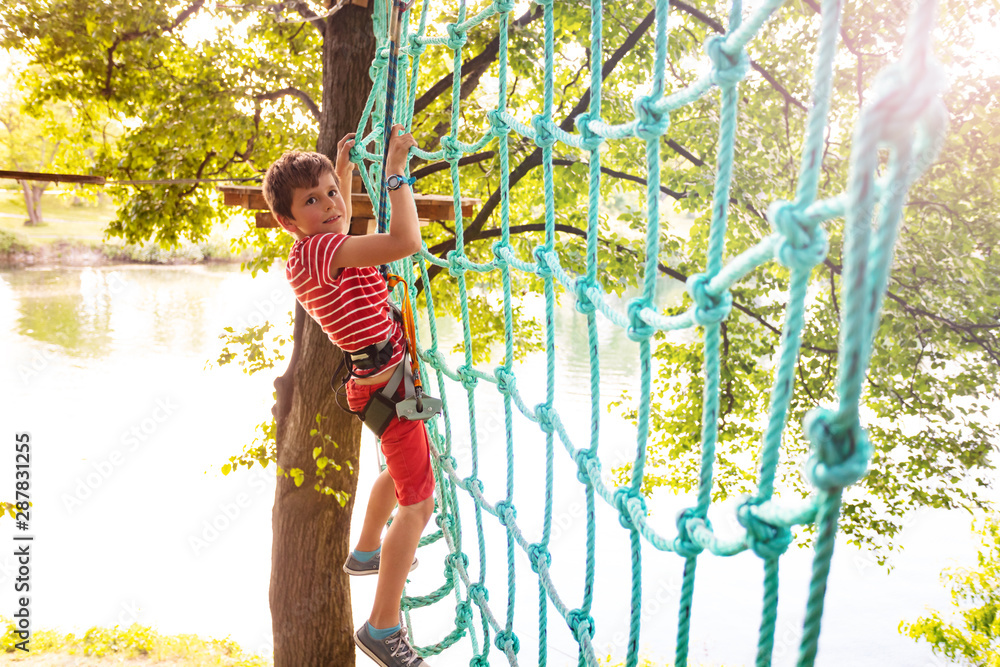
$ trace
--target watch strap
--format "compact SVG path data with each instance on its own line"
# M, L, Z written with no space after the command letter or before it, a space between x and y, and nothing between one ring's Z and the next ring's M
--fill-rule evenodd
M412 186L416 179L413 177L408 177L397 174L389 175L385 180L385 185L388 190L396 190L404 184Z

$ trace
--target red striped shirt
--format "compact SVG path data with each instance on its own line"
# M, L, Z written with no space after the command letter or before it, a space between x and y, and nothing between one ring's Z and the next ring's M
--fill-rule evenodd
M392 316L388 301L388 291L385 281L376 267L348 267L341 269L336 279L330 279L329 267L336 251L347 236L334 233L322 233L294 242L286 264L286 276L298 301L336 345L351 353L391 337L393 345L393 354L386 366L394 366L402 360L405 343L405 337L402 327Z

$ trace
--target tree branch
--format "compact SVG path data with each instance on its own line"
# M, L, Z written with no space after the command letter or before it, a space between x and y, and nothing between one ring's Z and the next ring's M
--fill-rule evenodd
M648 185L648 181L641 177L601 166L600 172L612 177L637 183L643 185ZM689 196L689 192L676 192L662 185L658 188L662 193L666 194L677 200L683 199ZM575 164L587 164L581 161L575 160L558 158L553 160L553 165L560 166L571 166Z
M317 121L320 119L321 112L318 106L306 92L293 87L288 87L280 90L267 93L262 93L255 96L256 100L275 100L285 96L293 96L300 99Z
M671 6L683 11L704 24L719 34L726 34L723 25L700 10L679 0L672 0ZM786 101L798 107L803 110L807 110L807 106L796 98L782 85L778 82L776 78L757 63L751 59L750 63L752 68L757 72L780 94L784 97Z
M983 349L986 353L996 364L1000 366L1000 355L994 348L994 342L981 337L974 331L983 329L990 330L1000 328L1000 325L987 325L975 323L963 323L954 321L910 304L904 298L887 289L886 295L889 299L897 303L907 312L915 315L919 315L943 324L962 337L965 342L972 343ZM823 263L839 275L843 274L842 269L828 258Z
M653 24L655 19L655 11L651 11L604 64L602 68L602 80L607 78L614 69ZM500 202L500 189L498 188L489 198L466 231L469 239L473 241L483 229L490 216ZM542 150L536 147L510 174L509 185L510 190L535 167L541 164ZM570 132L575 118L589 106L590 96L589 88L582 96L571 112L560 124L560 128Z
M746 306L734 300L733 307L760 324L777 336L781 335L780 329ZM508 233L514 235L523 233L545 231L545 223L529 223L529 224L509 226ZM658 261L658 271L663 275L686 284L689 276ZM428 252L444 259L450 251L455 249L455 240L451 239L428 248ZM555 231L574 235L586 239L588 235L586 230L560 223L555 223ZM627 254L633 257L637 257L637 252L631 248L616 243L614 244L601 240L616 252ZM502 236L502 229L493 228L484 231L473 241L479 241ZM827 355L837 355L838 350L807 345L802 345L802 349L812 350ZM431 281L440 271L441 267L435 266L428 268L428 276ZM417 292L423 289L422 281L417 281Z
M321 38L325 39L326 31L326 27L322 19L312 11L308 4L299 0L287 4L301 16L307 19L309 24L313 26L319 33Z
M411 177L418 180L437 172L450 168L450 164L446 161L442 161L427 165L411 172ZM495 155L495 151L485 151L480 153L465 156L459 159L458 166L464 166L492 159Z
M115 65L114 58L114 53L120 44L150 36L155 32L164 33L171 33L189 18L199 11L205 5L205 0L197 0L183 10L171 24L157 26L148 30L127 32L117 36L107 51L107 60L104 86L102 92L106 99L112 95L111 82Z
M461 69L463 76L475 74L477 80L497 57L499 50L499 34L484 46L484 50L463 64ZM415 116L421 112L443 93L452 87L454 73L449 73L434 84L414 102L413 116ZM543 16L543 9L539 6L532 11L530 10L512 22L512 27L517 28L522 27Z

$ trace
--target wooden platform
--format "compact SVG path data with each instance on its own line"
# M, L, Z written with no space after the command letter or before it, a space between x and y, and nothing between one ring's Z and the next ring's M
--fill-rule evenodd
M256 227L261 228L275 228L279 226L272 216L264 199L260 186L236 186L224 185L217 188L223 193L225 205L234 206L256 211ZM429 221L448 221L456 219L452 196L414 193L414 199L421 224L425 225ZM360 188L360 177L356 175L351 200L352 210L351 233L369 233L373 231L376 215L368 195ZM461 199L462 216L468 218L473 215L475 207L481 201L471 198Z

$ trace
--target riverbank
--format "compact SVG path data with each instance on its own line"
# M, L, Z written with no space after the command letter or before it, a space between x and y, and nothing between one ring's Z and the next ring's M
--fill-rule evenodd
M68 238L54 238L48 242L28 243L20 236L0 229L0 269L41 268L64 268L136 263L170 265L212 263L237 263L248 259L244 255L234 253L228 239L215 237L198 244L187 243L176 249L166 250L153 243L141 246L109 242L99 242Z
M44 225L27 227L23 202L16 193L0 190L0 269L39 268L64 268L136 263L174 265L246 261L248 256L233 251L232 240L238 235L236 230L223 227L214 230L210 238L198 243L183 242L177 249L165 250L152 242L139 246L105 238L105 229L115 216L115 210L108 201L74 203L55 191L43 195L42 205Z

